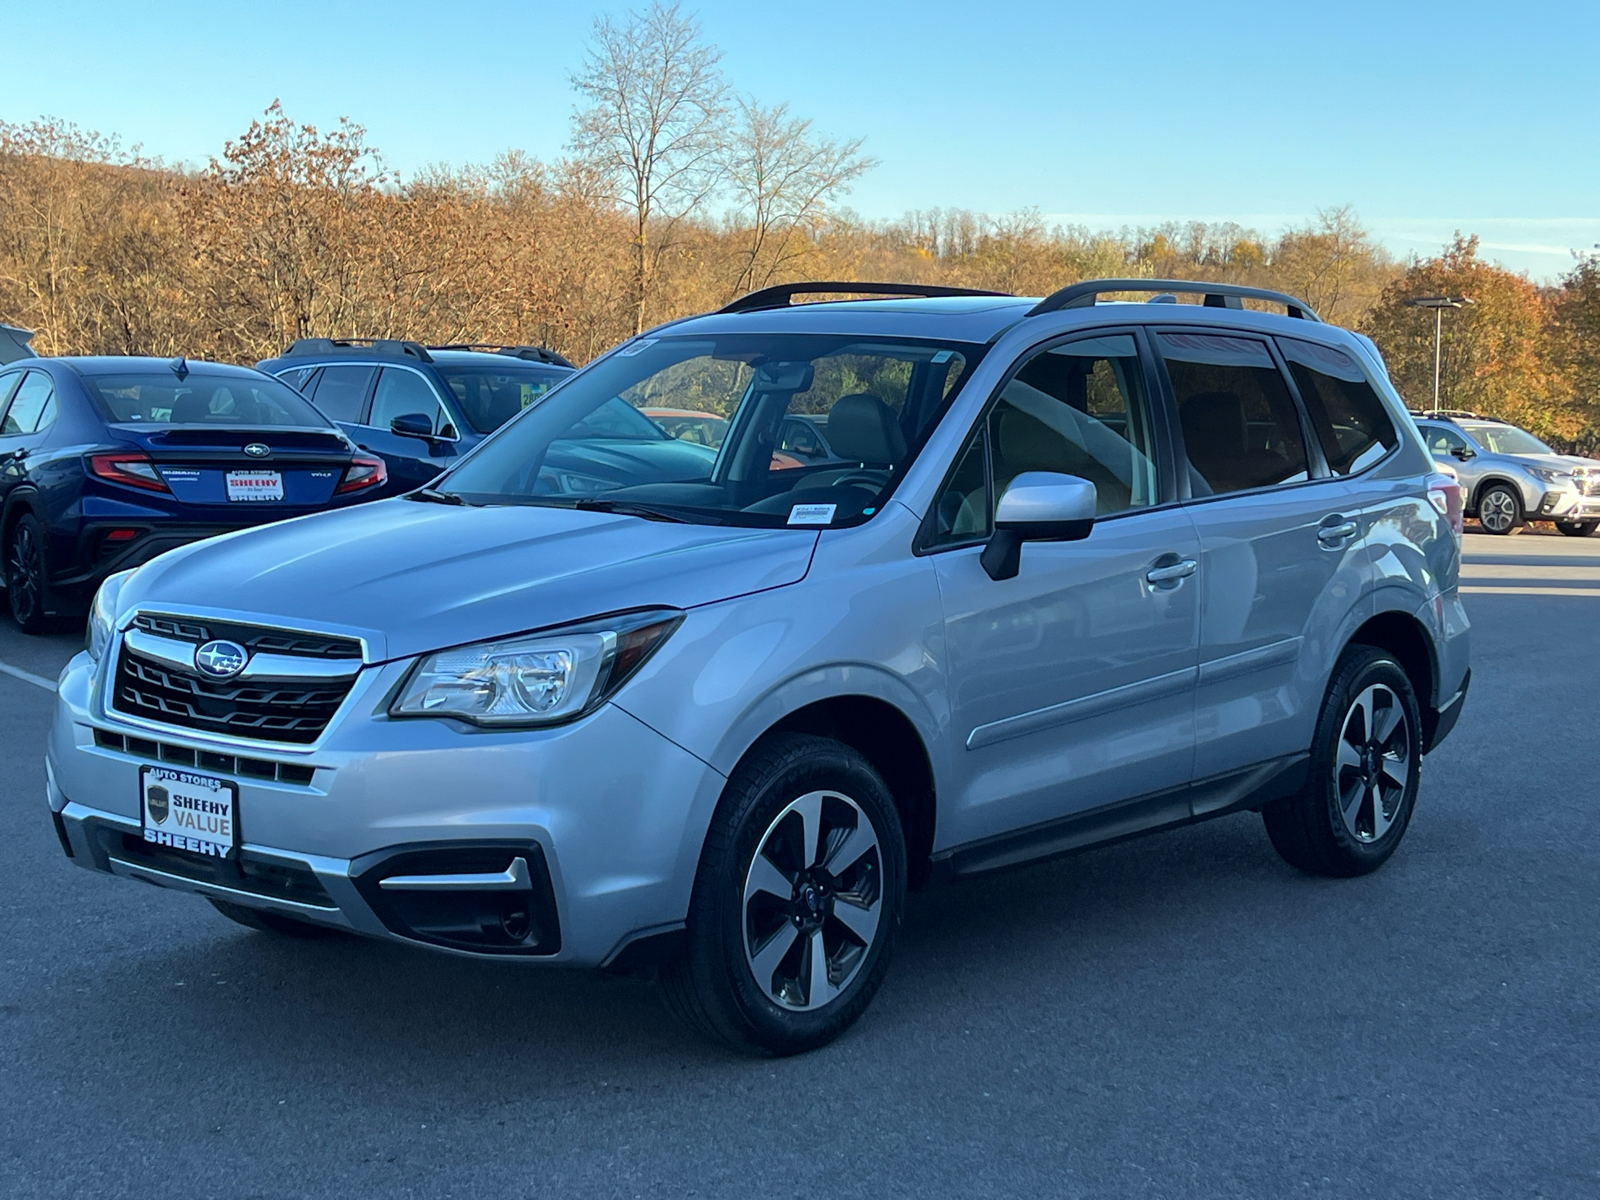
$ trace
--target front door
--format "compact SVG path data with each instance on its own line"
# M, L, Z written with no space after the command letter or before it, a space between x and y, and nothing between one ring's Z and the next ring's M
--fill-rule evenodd
M941 806L941 845L962 845L1035 826L1046 840L1053 823L1140 796L1165 792L1182 809L1193 757L1193 689L1198 653L1198 538L1187 514L1164 495L1145 365L1133 334L1118 332L1067 340L1028 356L1001 389L939 497L932 549L943 602L952 726L951 804ZM1018 576L996 582L978 562L991 527L994 502L1017 473L1052 470L1095 482L1099 516L1087 540L1030 543L1023 548Z
M382 367L365 427L359 430L357 443L385 458L394 491L408 491L427 484L456 460L456 446L460 435L455 422L430 383L419 373L405 367ZM396 434L390 425L398 417L422 418L431 432L428 438Z

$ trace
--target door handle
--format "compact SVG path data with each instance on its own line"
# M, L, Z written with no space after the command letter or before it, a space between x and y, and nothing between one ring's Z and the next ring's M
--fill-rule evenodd
M1198 566L1194 559L1183 559L1173 564L1153 567L1148 570L1145 577L1148 583L1155 585L1178 582L1194 573Z
M1355 521L1345 520L1340 523L1331 525L1325 524L1318 529L1318 540L1326 546L1330 546L1355 536L1358 531L1358 526ZM1329 518L1329 520L1336 520L1339 518Z

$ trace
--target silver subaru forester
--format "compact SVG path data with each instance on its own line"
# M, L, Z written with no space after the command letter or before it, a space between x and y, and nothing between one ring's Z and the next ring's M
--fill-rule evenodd
M1458 597L1460 489L1438 474L1369 340L1326 324L1294 297L1221 284L1111 280L1075 285L1042 301L911 285L817 284L776 287L632 339L569 378L422 491L362 507L243 531L179 549L105 583L91 613L89 647L64 670L48 750L48 801L64 850L80 866L201 894L234 921L286 935L348 930L468 955L654 973L671 1008L693 1028L744 1050L785 1054L824 1044L860 1016L883 980L908 889L1245 809L1260 811L1280 855L1308 873L1353 877L1391 856L1411 819L1422 761L1456 723L1468 685L1468 623ZM716 455L664 482L650 408L710 413L730 422ZM813 459L774 444L791 415L823 429L829 450ZM868 297L794 304L807 293Z

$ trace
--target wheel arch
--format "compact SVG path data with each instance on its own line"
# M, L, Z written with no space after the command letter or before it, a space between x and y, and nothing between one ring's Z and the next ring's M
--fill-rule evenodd
M1370 618L1353 633L1347 645L1361 644L1384 650L1392 655L1406 673L1425 715L1424 722L1428 722L1427 714L1436 713L1439 666L1432 640L1423 624L1414 615L1398 610L1379 612Z
M1516 495L1525 515L1528 507L1526 490L1522 484L1508 474L1498 474L1485 477L1479 481L1472 495L1470 506L1475 516L1481 499L1485 492L1495 485L1505 485Z

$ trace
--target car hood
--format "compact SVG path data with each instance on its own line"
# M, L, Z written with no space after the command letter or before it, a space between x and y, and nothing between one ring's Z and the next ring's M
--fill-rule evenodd
M1510 455L1504 456L1520 464L1569 473L1577 470L1581 472L1594 473L1600 469L1600 461L1578 456L1551 454L1532 454L1528 455Z
M171 551L141 568L124 588L117 607L123 618L134 608L232 616L242 620L364 636L375 659L389 659L634 608L657 606L688 608L797 582L805 576L818 538L817 531L737 528L656 522L623 515L542 507L460 507L393 499L234 533Z

